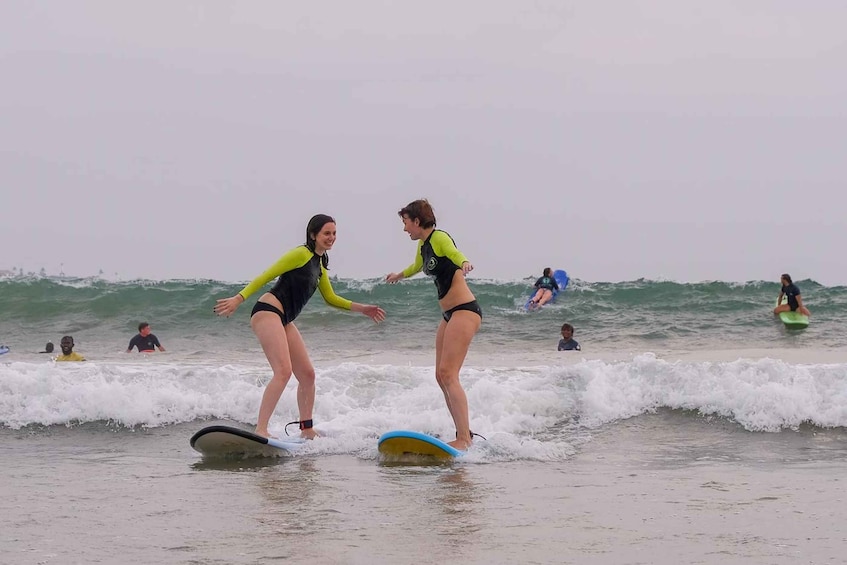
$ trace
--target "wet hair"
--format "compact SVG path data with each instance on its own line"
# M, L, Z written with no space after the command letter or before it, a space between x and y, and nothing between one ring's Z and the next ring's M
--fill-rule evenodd
M786 273L781 274L781 278L786 280L788 283L789 284L794 284L790 275Z
M563 331L567 329L568 330L572 333L573 333L574 329L572 325L568 323L566 323L562 325L561 330Z
M52 353L54 350L54 345L53 343L48 341L45 346L45 352L48 353Z
M410 203L397 212L401 218L406 216L411 220L419 220L420 227L425 229L437 226L434 212L428 200L424 199L419 199Z
M149 327L149 323L145 322L143 322L138 325L138 331L141 332L144 328Z
M327 223L336 223L334 219L331 216L323 214L316 214L310 219L306 228L306 241L305 245L313 252L315 251L315 239L322 229ZM321 262L324 268L328 269L329 258L326 252L321 256Z
M548 267L543 270L543 276L547 276L547 277L551 276L552 272L552 268Z

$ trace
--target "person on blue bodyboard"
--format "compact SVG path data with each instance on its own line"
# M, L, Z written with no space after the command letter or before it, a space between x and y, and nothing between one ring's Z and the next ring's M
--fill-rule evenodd
M535 282L534 286L537 290L527 305L528 310L533 310L539 308L552 299L554 295L554 291L559 291L559 287L557 282L553 276L552 268L548 267L543 270L543 275Z

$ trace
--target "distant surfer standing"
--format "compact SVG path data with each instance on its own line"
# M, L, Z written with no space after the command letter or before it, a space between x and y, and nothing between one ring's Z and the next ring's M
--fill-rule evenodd
M337 308L362 313L378 323L385 319L385 311L378 306L356 303L336 295L332 288L327 270L329 261L328 253L336 239L336 222L329 215L319 214L311 218L306 229L306 243L287 252L279 260L232 297L217 300L214 310L217 315L228 317L250 296L277 276L276 284L259 298L251 312L251 326L261 345L274 374L263 393L255 434L270 438L268 428L270 419L293 372L298 382L297 396L301 437L311 439L318 435L313 428L312 414L315 398L315 371L301 335L294 322L317 288L326 303Z
M799 311L800 313L810 317L811 315L809 311L803 304L800 289L793 282L790 274L781 274L781 282L782 286L778 298L776 307L774 310L774 314L791 311L792 312ZM783 296L787 296L787 304L782 304Z
M146 321L139 324L138 329L139 333L130 340L128 347L126 351L128 353L137 347L138 351L142 353L148 353L155 352L155 348L160 349L158 350L164 353L165 349L160 343L157 337L151 333L150 325Z
M452 238L446 232L436 229L436 219L430 203L423 198L412 202L397 212L403 222L404 230L412 240L418 240L417 251L414 262L401 272L388 274L385 280L389 283L395 283L421 271L434 278L443 318L440 322L436 334L436 379L442 391L456 428L456 440L448 443L454 447L463 450L469 448L472 442L467 397L459 379L459 374L473 338L481 326L482 312L464 277L474 268L464 254L458 250Z

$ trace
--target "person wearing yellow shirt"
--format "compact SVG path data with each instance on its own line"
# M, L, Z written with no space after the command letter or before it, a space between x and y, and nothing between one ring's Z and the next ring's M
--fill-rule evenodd
M74 341L72 336L63 336L60 342L60 347L62 351L62 355L57 356L55 360L63 362L66 361L86 361L86 359L80 354L73 351Z
M219 316L229 317L250 296L276 277L277 281L271 289L260 296L252 311L251 326L261 345L273 372L262 398L255 433L264 437L270 437L268 426L276 406L293 373L298 382L297 396L299 413L299 426L302 438L313 439L317 434L313 427L312 413L315 399L315 371L300 333L294 322L315 291L319 290L326 303L337 308L362 313L378 323L385 319L385 311L378 306L356 303L336 295L332 288L327 270L329 261L328 254L336 240L336 222L329 215L319 214L311 218L306 229L306 242L284 254L279 260L232 297L217 300L214 311Z
M473 433L470 429L468 400L460 381L460 372L473 338L481 326L482 310L464 278L474 267L458 248L449 233L436 229L436 219L431 204L424 198L410 203L398 212L410 239L418 241L414 262L401 272L387 274L385 281L392 284L421 272L433 277L443 317L436 332L435 375L456 428L456 440L447 443L459 450L466 450L471 446Z

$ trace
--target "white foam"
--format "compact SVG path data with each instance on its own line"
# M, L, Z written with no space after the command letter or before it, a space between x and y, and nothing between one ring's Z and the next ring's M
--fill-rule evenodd
M847 426L847 363L797 363L771 358L724 360L663 359L653 354L641 354L625 360L570 357L569 362L553 365L468 366L462 371L462 381L468 395L472 429L490 440L478 443L488 456L559 458L573 451L567 435L550 430L589 431L615 421L665 408L689 410L727 418L752 431L776 431L808 423L823 427ZM29 425L73 425L84 422L105 421L125 426L155 427L207 419L225 419L253 425L269 371L264 363L223 365L182 362L80 363L16 362L0 365L0 424L16 429ZM317 427L331 435L310 448L341 452L373 449L375 436L392 429L414 429L452 439L454 430L430 362L385 364L359 360L317 367L317 399L314 416ZM294 378L278 404L271 428L281 435L284 423L298 419Z

